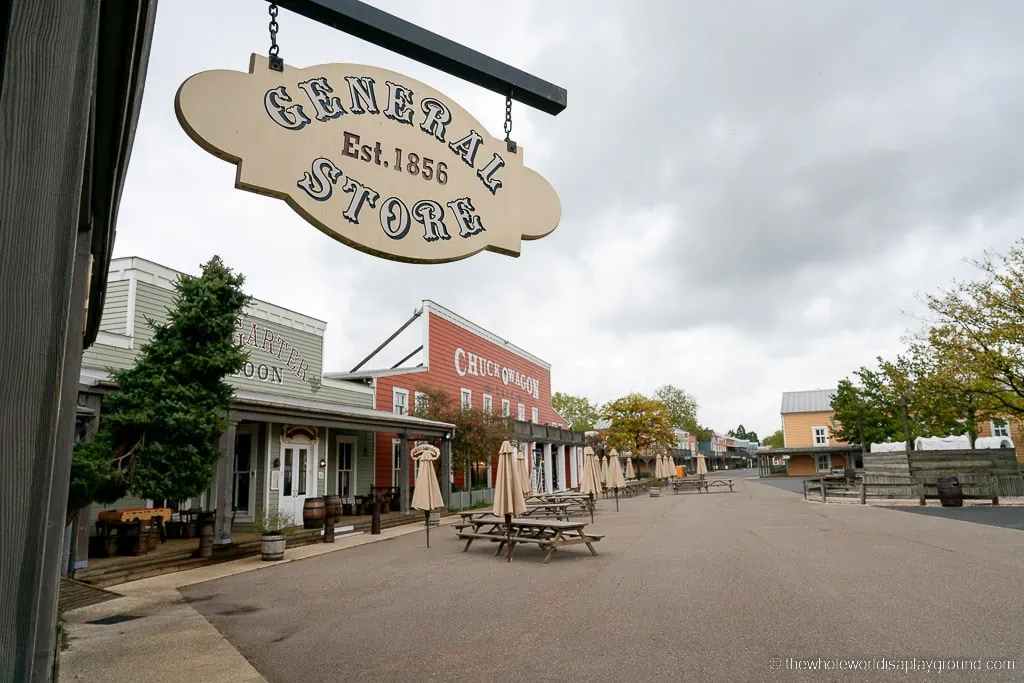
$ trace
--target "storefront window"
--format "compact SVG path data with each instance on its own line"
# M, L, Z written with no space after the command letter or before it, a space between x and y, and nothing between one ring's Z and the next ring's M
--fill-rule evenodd
M353 494L352 489L353 459L354 461L354 444L350 442L339 442L338 447L338 495L345 500L351 499Z

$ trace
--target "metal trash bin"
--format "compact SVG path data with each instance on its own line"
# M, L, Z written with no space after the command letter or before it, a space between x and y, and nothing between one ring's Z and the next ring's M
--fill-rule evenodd
M946 475L937 478L937 490L940 501L942 507L963 507L963 494L958 477L954 475Z

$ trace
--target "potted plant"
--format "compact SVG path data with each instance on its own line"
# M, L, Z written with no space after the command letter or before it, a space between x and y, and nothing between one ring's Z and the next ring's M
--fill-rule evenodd
M254 527L260 535L262 561L277 561L283 559L286 545L286 534L293 525L293 519L289 514L277 511L256 517Z

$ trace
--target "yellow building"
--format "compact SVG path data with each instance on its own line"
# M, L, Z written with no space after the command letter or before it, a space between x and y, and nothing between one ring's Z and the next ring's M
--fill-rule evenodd
M841 443L832 438L830 426L834 412L831 407L831 400L835 393L832 388L806 391L786 392L782 395L781 413L785 448L793 448L836 445Z
M1024 464L1024 450L1022 446L1024 442L1024 422L1016 418L1011 417L1007 419L1000 419L996 418L979 421L977 437L990 437L994 436L1008 438L1012 441L1015 448L1018 462Z
M829 472L833 468L845 468L854 466L852 454L842 447L846 443L833 438L831 426L834 413L831 407L831 400L835 393L835 389L820 389L806 391L786 392L782 394L781 411L784 441L784 453L787 460L787 475L806 476Z

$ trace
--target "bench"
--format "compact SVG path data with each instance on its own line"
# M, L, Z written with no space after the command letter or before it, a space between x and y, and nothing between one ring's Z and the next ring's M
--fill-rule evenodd
M682 490L687 490L694 489L701 493L704 488L706 483L704 480L696 479L684 479L673 482L674 493L678 494Z
M709 492L711 487L724 487L728 486L729 492L733 492L733 483L731 479L710 479L704 481L705 492Z

